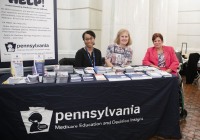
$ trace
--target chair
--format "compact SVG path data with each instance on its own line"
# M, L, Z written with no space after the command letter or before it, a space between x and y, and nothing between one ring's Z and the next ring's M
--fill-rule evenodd
M71 65L75 66L75 58L63 58L59 60L59 64L62 65Z
M186 70L186 84L192 84L195 78L198 74L197 64L199 60L200 56L199 53L191 53L189 56L189 57Z
M175 52L178 60L179 60L179 67L178 72L180 72L183 68L182 67L183 63L183 59L181 53L182 52Z
M184 100L183 85L183 81L180 74L179 73L181 69L182 71L183 59L181 53L182 52L176 52L177 59L179 60L179 64L178 75L179 87L178 85L179 91L179 102L180 116L180 120L185 120L185 119L187 116L187 110L185 109Z
M181 53L182 52L175 52L178 60L179 60L179 63L183 63L183 59Z
M195 78L193 83L198 86L198 89L200 89L200 61L199 59L197 66L197 74L196 78Z

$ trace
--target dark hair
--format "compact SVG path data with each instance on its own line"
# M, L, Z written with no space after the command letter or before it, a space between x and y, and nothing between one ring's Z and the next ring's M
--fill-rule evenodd
M85 34L89 34L90 36L94 37L94 40L96 36L94 32L90 30L87 31L86 31L82 34L82 38L84 41L84 38Z
M154 42L154 41L158 36L163 42L163 37L161 33L154 33L152 37L152 41Z

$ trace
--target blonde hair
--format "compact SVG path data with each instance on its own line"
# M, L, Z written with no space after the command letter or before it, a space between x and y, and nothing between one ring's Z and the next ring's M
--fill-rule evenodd
M128 34L129 39L127 44L125 45L128 46L132 44L132 39L131 39L129 31L126 29L120 29L117 34L116 39L115 37L114 43L118 44L119 46L120 42L120 36L121 34L127 32L125 33L129 33Z

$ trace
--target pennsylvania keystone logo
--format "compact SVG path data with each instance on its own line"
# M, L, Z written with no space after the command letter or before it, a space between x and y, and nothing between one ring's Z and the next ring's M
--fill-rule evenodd
M43 107L29 107L29 110L27 111L20 111L22 118L23 121L27 132L28 134L35 133L48 132L49 130L51 120L53 112L52 110L47 110Z
M13 43L13 42L9 42L6 44L5 45L7 52L15 52L16 44Z

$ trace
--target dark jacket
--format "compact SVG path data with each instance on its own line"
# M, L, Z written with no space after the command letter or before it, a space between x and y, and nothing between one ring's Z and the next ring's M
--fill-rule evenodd
M83 48L82 48L78 50L75 56L75 67L92 67L92 63L93 65L95 62L95 66L102 66L102 60L101 51L98 49L94 48L91 56L89 55L88 55L87 51Z

